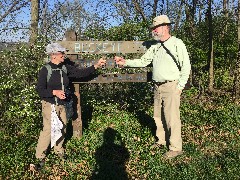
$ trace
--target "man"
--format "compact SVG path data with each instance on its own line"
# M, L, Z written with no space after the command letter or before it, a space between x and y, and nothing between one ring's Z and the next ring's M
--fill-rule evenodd
M35 167L38 170L42 168L45 162L46 152L50 142L53 143L55 153L61 158L64 158L65 156L64 150L62 146L64 141L64 137L66 132L67 117L66 116L66 108L65 106L69 99L66 92L69 86L69 78L79 78L88 76L92 73L98 68L105 64L107 60L99 59L97 63L89 67L83 69L79 69L74 66L68 65L64 63L66 49L57 43L52 43L46 46L46 52L50 58L50 62L46 65L43 66L39 73L39 75L36 89L42 101L43 128L41 132L39 137L38 142L36 149L36 157L39 162ZM51 142L51 130L52 126L51 121L54 116L62 122L63 128L61 129L62 135L56 142ZM49 78L49 72L51 69L51 75ZM56 114L52 113L56 110Z
M183 41L173 36L171 36L170 31L171 25L172 23L166 15L161 15L154 18L152 26L151 26L153 38L158 42L153 44L140 59L126 60L121 57L115 57L116 63L123 66L136 67L144 67L152 62L153 66L153 76L152 78L154 82L154 119L157 127L156 134L158 140L154 146L157 147L162 147L169 144L169 151L164 154L164 157L167 159L173 158L183 153L182 148L181 128L180 111L180 96L183 89L189 77L191 67L188 53ZM163 106L165 120L161 119L161 114L162 104ZM168 137L165 135L167 134L171 135Z

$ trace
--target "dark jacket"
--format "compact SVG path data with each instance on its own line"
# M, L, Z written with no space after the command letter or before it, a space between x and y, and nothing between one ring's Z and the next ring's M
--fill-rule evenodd
M55 96L53 96L53 90L62 90L61 78L60 71L52 71L52 74L49 80L49 82L47 82L47 77L48 71L47 73L47 69L45 66L40 70L36 89L38 93L42 100L44 100L52 104L56 104L55 100ZM95 70L94 66L92 66L82 69L77 68L73 66L65 64L65 65L67 69L67 74L63 71L62 70L63 77L63 81L64 89L68 89L69 88L70 80L69 78L80 78L88 76L95 71ZM52 69L62 68L63 64L63 63L57 64L59 65L54 64L51 62L49 62L49 66L50 65ZM61 100L57 97L57 103L61 105L65 104L67 100Z

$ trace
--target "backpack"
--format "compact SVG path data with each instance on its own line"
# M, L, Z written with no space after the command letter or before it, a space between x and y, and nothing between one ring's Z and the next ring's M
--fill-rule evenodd
M48 83L51 77L53 71L60 71L61 78L62 90L66 91L65 92L65 94L69 95L69 98L69 99L65 105L64 105L66 110L66 114L68 121L73 115L73 100L72 96L70 96L71 95L71 91L69 89L65 89L63 83L63 77L62 72L66 73L67 75L67 69L65 65L64 64L60 70L60 68L54 69L53 70L49 64L46 64L45 66L47 70L48 74L47 72L47 83ZM57 97L55 97L55 101L57 105Z
M48 64L46 64L45 67L46 67L48 72L47 77L47 81L48 83L52 74L52 70L53 71L59 70L61 74L62 77L62 71L66 73L67 75L67 69L65 65L62 66L62 69L58 68L56 69L52 69L50 65ZM63 82L62 84L62 88L64 91Z

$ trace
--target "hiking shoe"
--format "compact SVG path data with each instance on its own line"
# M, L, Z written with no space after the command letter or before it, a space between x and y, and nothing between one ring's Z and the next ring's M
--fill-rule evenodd
M45 159L41 159L43 160L39 160L41 161L33 166L36 166L33 168L37 171L43 170L41 169L44 167L45 163Z
M176 151L170 150L164 154L163 157L166 159L171 159L183 154L183 151Z

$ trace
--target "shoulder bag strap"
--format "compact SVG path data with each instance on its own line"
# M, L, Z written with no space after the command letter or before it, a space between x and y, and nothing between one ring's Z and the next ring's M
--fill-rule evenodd
M177 61L175 57L173 55L169 50L170 49L167 49L163 42L160 42L162 46L166 51L172 58L177 66L180 72L181 70L181 65L180 67L179 63L177 63Z

